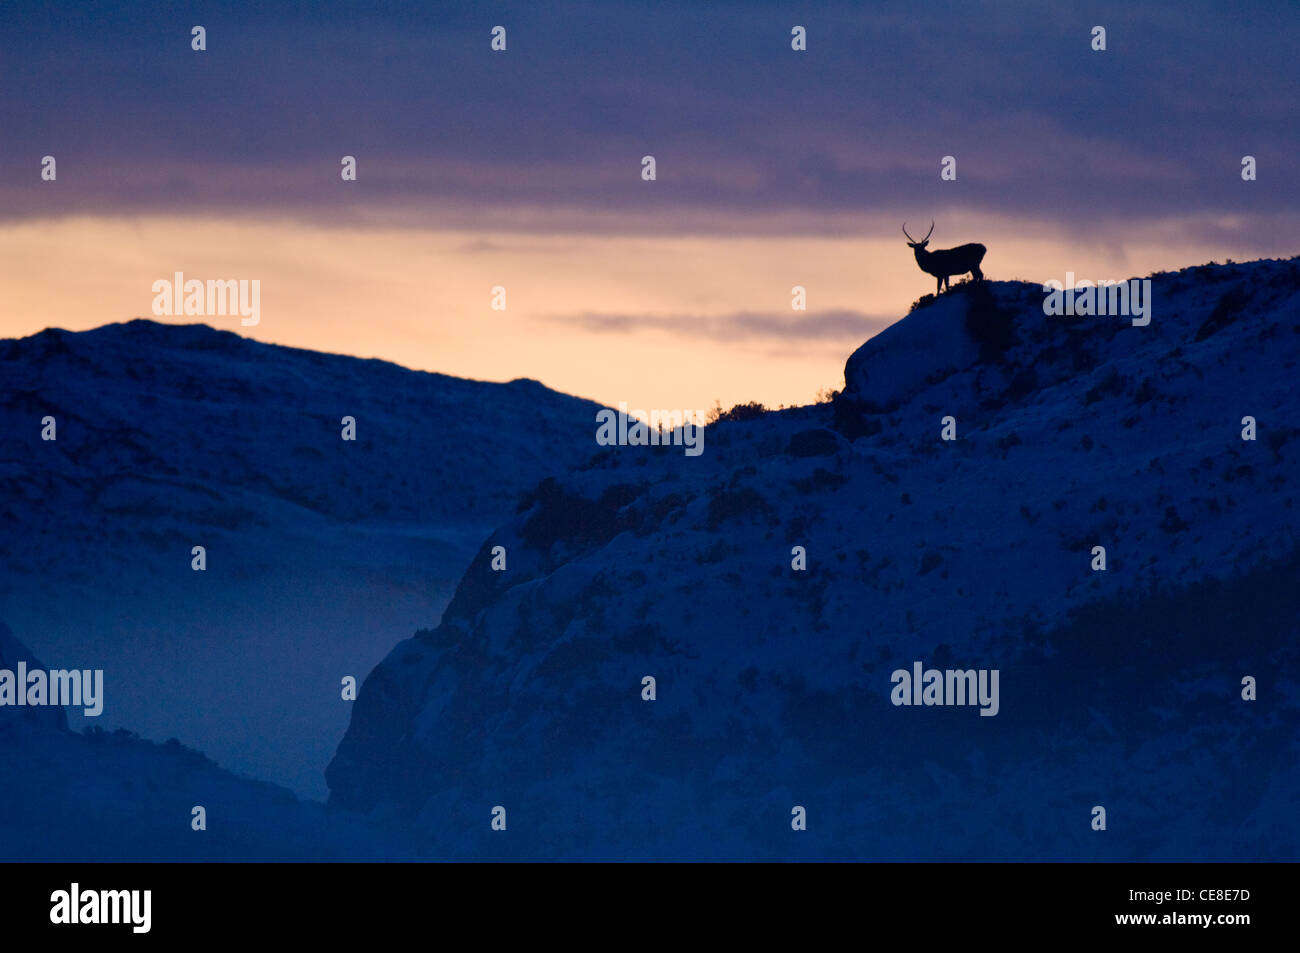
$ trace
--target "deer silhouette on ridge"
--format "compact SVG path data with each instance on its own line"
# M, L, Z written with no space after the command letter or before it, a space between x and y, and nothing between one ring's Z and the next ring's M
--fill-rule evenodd
M969 272L976 281L984 280L980 264L987 250L982 243L968 243L954 248L929 251L926 247L935 226L933 220L930 230L922 241L914 241L903 223L903 230L909 247L913 249L917 263L921 270L937 278L936 294L949 287L949 277Z

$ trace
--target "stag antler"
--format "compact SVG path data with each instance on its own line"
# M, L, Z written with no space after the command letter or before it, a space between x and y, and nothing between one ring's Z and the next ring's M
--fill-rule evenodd
M930 230L922 240L922 242L927 241L932 233L935 226L934 220L932 220ZM902 229L909 242L917 244L910 234L906 232L905 221Z

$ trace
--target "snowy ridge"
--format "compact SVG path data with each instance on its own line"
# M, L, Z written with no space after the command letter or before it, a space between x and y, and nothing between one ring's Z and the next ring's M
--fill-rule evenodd
M532 380L492 384L409 370L394 364L265 344L202 325L166 325L139 319L79 333L50 329L25 339L0 341L0 497L0 534L23 555L21 568L34 573L54 571L67 578L66 533L83 543L122 549L183 550L197 533L234 541L291 530L310 533L329 521L378 525L461 527L496 521L509 500L542 474L586 458L591 447L570 437L576 421L590 419L597 405L548 390ZM47 414L56 418L58 441L43 444L39 419ZM356 442L340 439L344 415L357 420ZM37 457L34 447L53 452Z
M653 448L614 448L580 471L541 483L481 547L439 626L400 643L366 681L328 776L333 804L405 820L430 852L455 857L1294 859L1300 855L1296 666L1299 602L1289 581L1300 563L1294 477L1300 458L1296 361L1300 354L1300 260L1205 266L1152 276L1152 323L1134 328L1126 317L1046 317L1040 286L1007 282L960 286L869 341L847 361L845 391L832 403L714 425L699 459ZM919 661L940 668L1001 670L1001 712L891 705L891 673ZM508 832L491 832L488 811L498 804L509 810ZM490 569L492 545L507 547L508 571ZM1094 805L1110 814L1106 832L1089 829ZM1259 700L1242 700L1241 678L1258 679ZM808 830L791 831L794 805L807 808ZM941 418L954 417L958 440L940 440ZM657 678L657 700L641 699L644 675ZM807 571L792 569L793 546L806 547ZM1092 571L1094 545L1106 547L1106 571ZM1258 440L1242 440L1244 416L1257 420Z

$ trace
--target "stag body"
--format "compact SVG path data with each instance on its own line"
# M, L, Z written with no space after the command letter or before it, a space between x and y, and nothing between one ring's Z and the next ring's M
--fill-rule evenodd
M934 227L934 222L926 237L918 242L912 240L904 225L903 229L909 247L913 249L918 266L925 272L936 277L937 281L936 295L947 287L951 276L964 274L969 272L976 281L984 279L980 264L987 250L982 243L969 243L954 248L929 251L926 247Z

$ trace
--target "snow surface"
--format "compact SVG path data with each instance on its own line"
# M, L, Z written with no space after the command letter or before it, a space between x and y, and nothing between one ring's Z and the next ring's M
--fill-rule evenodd
M366 681L328 776L332 805L404 820L433 854L450 857L876 859L1298 859L1300 851L1296 668L1300 613L1295 470L1300 457L1295 363L1300 353L1300 260L1205 266L1154 276L1152 323L1136 328L1127 317L1046 317L1041 286L1005 282L960 286L869 341L847 361L845 390L835 402L711 426L698 459L671 448L614 447L585 469L543 484L484 543L439 625L400 643ZM891 705L891 673L918 660L937 668L999 669L1002 711ZM492 572L487 549L499 543L511 553L508 572ZM508 808L507 832L489 830L493 806ZM1106 546L1108 571L1091 571L1092 546ZM1258 679L1258 701L1241 700L1242 677ZM941 418L954 416L959 440L940 440ZM808 570L791 569L792 546L807 547ZM1258 440L1241 440L1243 416L1258 419ZM791 830L793 806L807 808L807 831ZM657 700L641 700L644 675L657 678ZM1107 831L1091 830L1096 805L1107 809Z

